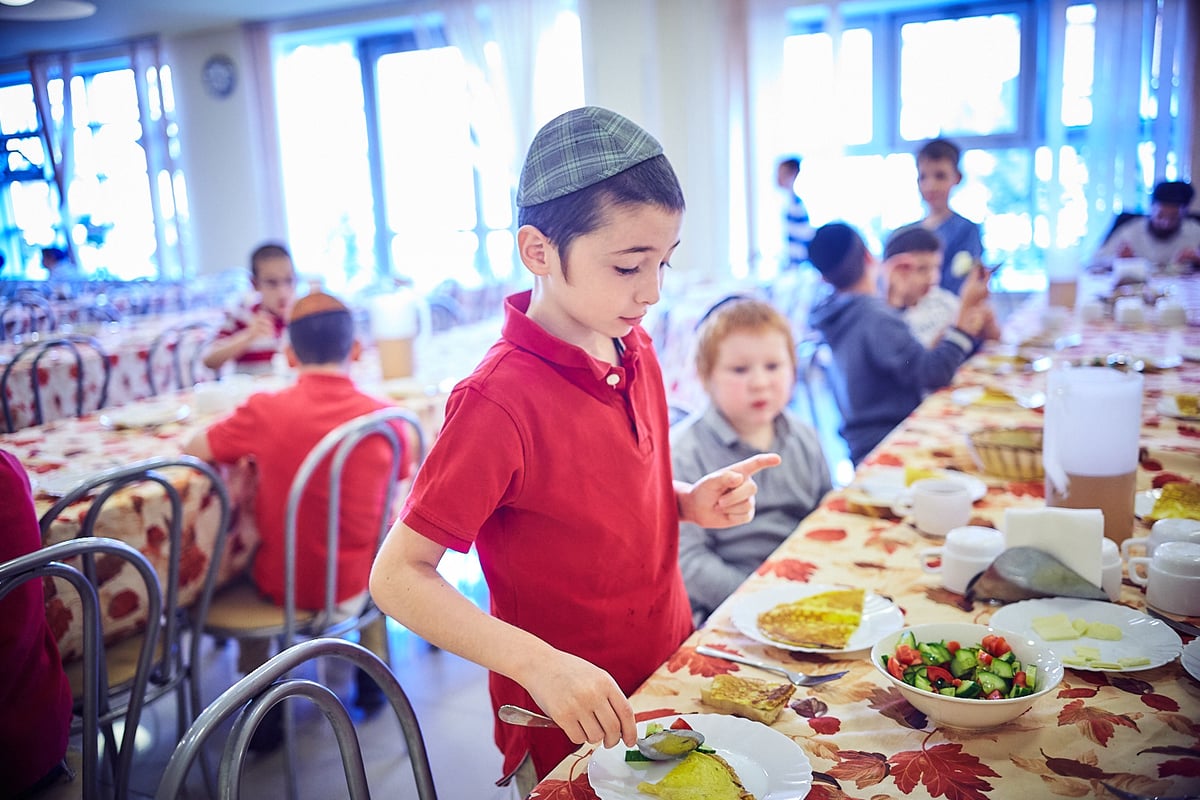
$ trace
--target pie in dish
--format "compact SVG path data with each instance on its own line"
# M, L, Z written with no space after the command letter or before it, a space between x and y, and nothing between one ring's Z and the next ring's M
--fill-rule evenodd
M638 784L637 789L641 793L671 800L755 800L754 795L747 791L728 762L714 753L703 753L692 751L661 779L654 783L643 781Z
M1200 416L1200 396L1193 394L1175 394L1174 399L1178 411L1181 415L1188 416Z
M791 646L808 647L817 646L840 650L845 648L851 636L861 624L865 593L864 588L833 590L812 595L793 602L781 604L760 614L756 622L762 634L768 638Z
M793 685L786 683L778 683L726 674L716 675L710 685L701 689L701 698L704 703L720 710L769 725L776 720L795 690Z

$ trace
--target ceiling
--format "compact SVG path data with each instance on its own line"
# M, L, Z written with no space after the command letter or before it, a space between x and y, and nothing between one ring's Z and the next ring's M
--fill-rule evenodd
M29 5L18 7L0 6L0 61L7 61L35 51L54 51L75 50L150 34L174 35L233 26L241 22L270 20L329 11L353 9L381 4L381 0L86 0L97 8L94 14L83 19L49 20L45 18L60 16L81 5L80 0L34 0Z

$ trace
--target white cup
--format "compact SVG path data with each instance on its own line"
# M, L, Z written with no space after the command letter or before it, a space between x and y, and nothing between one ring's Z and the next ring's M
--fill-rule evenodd
M1125 296L1117 299L1114 305L1114 320L1121 325L1139 325L1145 323L1145 304L1141 296Z
M1080 315L1085 322L1096 322L1101 320L1105 316L1106 308L1104 303L1099 300L1089 300L1080 305Z
M1179 301L1169 297L1162 297L1155 303L1155 321L1159 326L1173 328L1187 326L1187 315L1186 308Z
M1122 580L1122 559L1116 541L1104 537L1102 541L1102 556L1101 560L1102 572L1102 588L1112 602L1117 602L1120 596Z
M1151 557L1135 557L1129 561L1129 577L1133 583L1146 587L1146 601L1149 606L1168 613L1190 616L1200 616L1200 544L1183 541L1173 541L1160 544ZM1139 568L1145 566L1146 574L1142 575Z
M192 405L198 413L205 414L227 412L236 407L238 399L223 382L211 381L197 383L194 387L192 397Z
M1144 557L1151 557L1158 546L1169 541L1186 541L1200 544L1200 520L1176 518L1164 518L1155 522L1148 536L1132 537L1123 541L1120 546L1122 558L1128 559L1135 555L1135 547Z
M906 493L902 494L893 505L893 512L903 517L911 514L914 524L919 530L932 536L943 537L952 529L966 525L969 521L973 502L968 488L963 482L942 478L926 478L914 482Z
M946 535L945 543L941 546L922 549L918 554L922 569L929 573L940 573L945 589L964 595L971 579L986 569L1005 548L1004 534L997 529L979 526L964 526L951 529ZM936 557L941 563L935 566L930 563Z

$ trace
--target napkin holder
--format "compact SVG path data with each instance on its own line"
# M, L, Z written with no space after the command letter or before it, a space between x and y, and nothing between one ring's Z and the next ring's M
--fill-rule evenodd
M1101 588L1093 584L1052 555L1034 547L1014 547L1006 550L992 562L987 569L973 578L967 586L966 596L968 600L1011 602L1029 599L1051 597L1067 597L1108 601L1108 596Z

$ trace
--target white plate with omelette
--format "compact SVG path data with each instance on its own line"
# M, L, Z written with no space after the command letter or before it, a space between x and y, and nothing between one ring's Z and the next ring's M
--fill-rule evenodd
M710 747L733 768L744 787L758 800L803 800L812 788L812 769L804 750L789 737L761 723L725 714L702 714L686 713L638 723L638 735L643 736L649 722L657 722L667 729L680 717L705 737L705 746ZM651 795L639 792L638 783L659 781L678 761L664 761L632 765L624 761L626 748L622 743L613 748L598 747L592 754L588 767L588 781L601 800L647 800Z
M883 636L902 628L904 624L903 612L891 599L869 592L865 593L861 621L843 648L814 647L789 644L770 637L761 630L758 623L759 615L780 605L791 603L813 595L848 588L843 586L800 583L785 583L734 600L731 612L732 621L739 631L758 642L790 651L813 653L850 653L869 649Z

